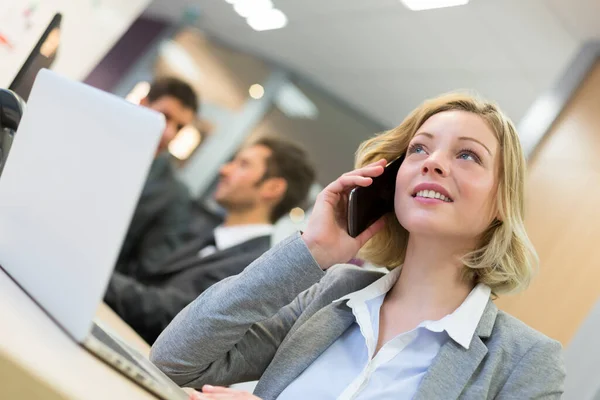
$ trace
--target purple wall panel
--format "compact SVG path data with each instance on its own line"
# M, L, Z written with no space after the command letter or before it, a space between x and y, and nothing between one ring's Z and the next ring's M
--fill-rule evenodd
M142 16L137 19L129 28L119 40L92 71L85 80L85 83L100 89L110 92L134 63L140 57L148 51L150 46L153 42L169 25L165 22L146 18Z

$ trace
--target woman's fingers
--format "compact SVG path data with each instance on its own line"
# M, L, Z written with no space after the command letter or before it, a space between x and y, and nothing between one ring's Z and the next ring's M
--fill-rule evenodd
M352 175L367 176L374 177L379 175L383 172L384 168L387 164L385 160L380 160L379 162L367 165L367 166L348 172L344 174L345 176Z
M374 162L367 165L362 168L365 168L375 166L385 166L387 163L386 159L381 159L379 160Z
M376 177L382 174L387 161L383 159L362 168L360 168L344 174L327 186L324 191L337 194L347 191L357 186L367 187L372 183L372 178Z
M344 175L339 178L330 184L325 188L325 192L331 192L337 194L344 192L348 189L358 186L364 187L369 186L372 182L372 178L368 177L361 176L355 175Z
M202 389L203 393L196 399L201 400L260 400L259 398L247 392L229 388L209 385L204 385Z
M238 392L236 390L224 387L219 386L205 385L202 388L203 392L210 393L228 393Z

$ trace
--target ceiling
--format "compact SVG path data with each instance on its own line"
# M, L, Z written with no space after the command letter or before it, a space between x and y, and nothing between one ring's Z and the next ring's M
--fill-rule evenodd
M470 89L496 101L518 123L536 97L545 89L551 86L585 40L600 37L600 25L596 22L600 11L600 0L472 0L468 6L418 12L409 11L397 0L274 0L275 6L285 12L289 19L289 25L281 30L254 32L225 0L155 0L146 12L149 16L166 19L179 20L186 6L193 5L200 9L199 27L226 43L290 68L383 124L390 126L398 124L406 114L427 97L455 89Z

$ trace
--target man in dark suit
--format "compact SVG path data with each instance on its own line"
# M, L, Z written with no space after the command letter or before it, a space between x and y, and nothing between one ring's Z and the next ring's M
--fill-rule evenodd
M315 178L315 173L305 151L296 144L280 137L263 137L249 143L239 151L233 160L221 168L219 182L214 195L215 200L226 210L225 220L216 226L210 222L202 229L202 217L196 213L195 222L196 237L171 254L167 259L142 276L134 277L115 272L111 280L104 301L149 343L153 342L180 310L213 284L225 278L239 273L269 248L274 222L304 201Z
M186 186L177 179L168 146L181 128L193 122L198 111L198 100L196 94L190 85L176 78L164 77L153 82L146 97L141 100L140 104L161 113L165 116L166 126L158 146L157 153L133 216L116 265L116 271L132 277L143 276L156 265L162 261L184 242L189 225L192 200Z

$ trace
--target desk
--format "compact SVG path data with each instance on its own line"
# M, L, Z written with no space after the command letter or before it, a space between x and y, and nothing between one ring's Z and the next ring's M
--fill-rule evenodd
M150 346L128 325L109 307L105 303L101 303L96 314L96 318L101 322L109 327L119 335L119 337L140 353L149 358Z
M78 399L104 400L109 399L143 400L156 398L95 357L75 342L44 313L1 269L0 272L0 399L43 399L47 400ZM106 306L101 305L97 316L130 343L145 354L149 353L149 347L140 337Z

